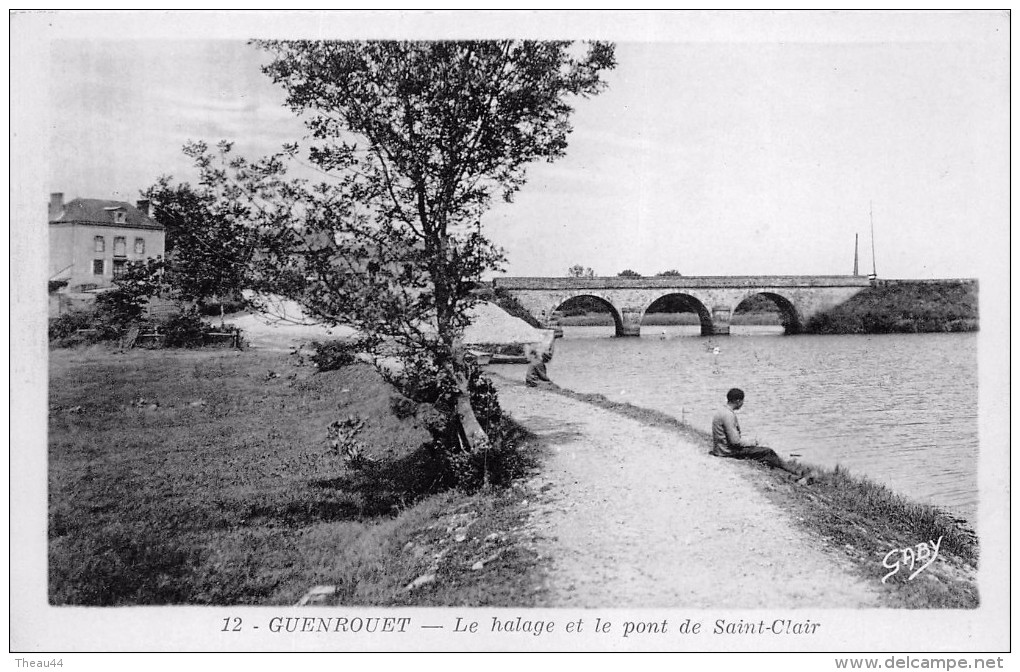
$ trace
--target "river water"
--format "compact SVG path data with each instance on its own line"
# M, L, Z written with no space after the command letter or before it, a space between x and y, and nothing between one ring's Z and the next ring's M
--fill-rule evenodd
M698 327L645 327L640 338L612 338L612 327L566 327L549 366L550 378L567 388L666 412L701 430L709 431L713 410L725 403L725 392L732 387L741 387L748 397L739 415L744 437L757 438L784 456L795 455L804 462L831 467L838 465L883 484L916 501L935 504L972 521L976 517L978 438L977 411L978 390L976 333L824 336L784 336L780 327L734 327L730 336L701 338ZM523 377L523 367L500 367L507 376Z

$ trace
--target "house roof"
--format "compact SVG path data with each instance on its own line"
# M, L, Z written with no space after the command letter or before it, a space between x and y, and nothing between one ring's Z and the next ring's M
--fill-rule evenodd
M156 230L163 230L164 227L128 202L99 199L76 198L66 203L57 217L50 219L50 224L77 223L104 226ZM115 220L115 213L122 210L125 214L124 221L119 223Z

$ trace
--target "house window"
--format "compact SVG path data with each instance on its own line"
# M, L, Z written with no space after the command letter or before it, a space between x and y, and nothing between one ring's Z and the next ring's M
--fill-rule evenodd
M114 257L126 257L126 238L118 236L114 238L114 248L113 253Z
M126 259L113 259L113 277L116 278L123 276L126 270Z
M104 260L100 259L94 259L93 262L93 275L103 276L104 272Z
M94 252L105 252L105 238L102 236L95 236L94 241Z
M135 238L134 243L134 253L140 255L145 253L145 242L143 238Z
M125 221L126 213L121 210L117 210L113 212L114 218L114 222L118 224L123 224L126 220Z

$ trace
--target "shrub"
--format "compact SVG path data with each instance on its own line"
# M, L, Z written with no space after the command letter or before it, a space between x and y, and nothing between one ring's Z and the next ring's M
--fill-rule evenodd
M219 324L209 325L204 325L204 331L203 346L223 346L232 345L242 350L246 344L243 334L243 330L232 324L227 323L220 326ZM222 334L235 334L236 340L231 340L223 337ZM215 332L216 336L212 336Z
M466 492L473 492L485 486L506 486L513 480L526 474L531 462L521 450L521 446L526 436L526 431L508 418L502 418L498 425L489 428L490 445L473 452L451 451L445 453L444 472L449 484Z
M92 329L96 319L95 312L90 310L77 310L62 315L50 322L48 330L48 336L50 340L62 339L70 336L74 334L80 329Z
M467 491L475 490L485 484L501 485L524 472L525 460L519 452L516 438L520 433L519 428L504 416L495 387L477 365L469 364L468 383L472 407L479 423L488 435L489 443L470 452L464 450L459 426L454 410L450 408L451 398L441 387L441 376L429 356L420 354L406 359L399 375L387 377L404 395L391 398L391 408L399 417L413 408L417 421L432 437L423 447L437 473L438 481L432 486L455 487Z
M357 437L365 425L365 421L354 414L346 418L332 422L328 427L330 448L333 452L344 460L345 466L351 469L361 469L372 461L367 454L366 447Z
M171 313L157 320L129 319L133 311L122 311L123 306L118 299L109 299L90 310L82 310L70 312L50 322L48 335L52 344L57 347L73 347L78 345L118 339L126 334L132 325L139 327L142 331L156 330L163 335L162 346L172 348L197 348L207 344L209 332L224 330L238 333L237 345L242 345L241 330L231 325L212 327L204 323L196 310ZM110 291L106 296L117 294ZM80 330L90 330L81 334Z
M472 403L472 407L480 424L488 432L499 427L504 417L499 401L495 386L483 373L480 367L472 366L470 370L468 380Z
M225 299L221 301L210 302L201 304L198 309L201 315L209 317L218 317L222 314L226 314L235 313L245 309L245 304L243 300L231 300Z
M529 463L519 448L525 433L523 429L503 414L495 387L477 366L469 371L469 388L471 393L472 407L478 420L489 436L489 444L470 452L461 450L459 445L447 445L445 450L440 451L442 473L447 484L467 492L472 492L486 485L501 486L524 474Z
M103 341L116 339L123 333L119 325L102 312L95 309L87 309L69 312L50 322L48 332L49 341L56 347L71 347ZM80 333L80 330L88 330L88 333Z
M96 307L97 317L105 324L117 331L124 331L130 324L141 320L147 298L141 295L122 287L117 287L111 290L98 294L96 298Z
M393 394L390 398L390 408L395 417L402 420L415 416L418 410L418 403L399 394Z
M336 370L353 364L356 360L356 356L360 348L360 344L355 341L334 340L336 341L314 342L312 346L316 352L309 358L320 372Z
M441 387L441 374L429 353L421 352L407 352L403 358L399 370L387 371L382 371L383 377L406 397L419 403L437 404L443 396L443 391Z
M164 347L175 347L194 348L203 346L208 328L195 310L185 312L171 313L157 323L160 332L164 334Z
M426 358L422 358L422 367L406 365L400 380L400 388L405 394L392 394L389 398L390 409L398 418L405 419L414 416L417 425L429 432L431 439L422 445L414 469L418 475L409 480L407 494L416 496L428 494L447 488L456 488L471 493L485 485L501 486L524 474L531 463L520 449L527 432L503 414L495 387L476 365L469 369L468 380L473 409L478 420L489 436L489 443L470 452L463 449L459 433L459 426L451 409L443 406L446 396L441 394L435 370L428 367ZM370 450L358 438L366 423L355 415L332 422L327 429L331 452L341 458L348 469L360 472L360 477L372 479L383 478L393 470L406 471L409 464L372 459Z

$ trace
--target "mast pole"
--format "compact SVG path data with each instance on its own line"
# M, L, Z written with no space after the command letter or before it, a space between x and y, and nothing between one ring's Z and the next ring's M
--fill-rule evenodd
M877 277L876 263L875 258L875 247L874 232L873 209L873 203L869 200L869 212L871 227L871 240L873 263L873 268L872 277Z
M859 234L855 234L855 250L853 272L853 276L858 276L858 244Z

